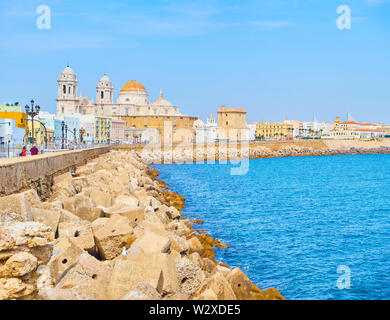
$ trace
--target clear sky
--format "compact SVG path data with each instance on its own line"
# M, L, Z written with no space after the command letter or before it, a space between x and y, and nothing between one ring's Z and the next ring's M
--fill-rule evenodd
M390 0L380 0L218 0L191 1L113 0L107 1L77 0L0 0L0 103L19 101L23 106L33 97L46 111L55 112L58 75L68 63L78 75L80 93L95 100L96 83L105 72L114 84L115 100L122 85L133 79L144 84L152 101L158 97L161 87L166 98L179 107L183 114L199 116L204 119L221 105L246 108L248 122L259 121L262 116L265 121L277 121L286 119L311 120L315 113L321 121L333 121L336 114L344 118L349 111L357 121L390 122ZM335 22L339 16L336 11L339 5L349 5L352 14L351 30L339 30ZM44 4L51 8L51 30L37 29L37 7Z

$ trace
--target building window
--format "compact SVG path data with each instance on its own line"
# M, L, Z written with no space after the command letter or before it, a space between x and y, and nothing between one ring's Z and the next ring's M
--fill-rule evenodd
M101 91L101 99L104 99L104 91Z
M66 87L67 86L63 85L63 93L66 94Z

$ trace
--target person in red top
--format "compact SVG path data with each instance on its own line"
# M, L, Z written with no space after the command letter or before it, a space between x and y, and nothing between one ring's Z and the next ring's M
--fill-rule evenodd
M37 155L38 153L38 148L34 145L30 150L31 155Z
M20 154L21 158L22 157L26 156L26 152L27 152L25 145L22 149L22 150Z

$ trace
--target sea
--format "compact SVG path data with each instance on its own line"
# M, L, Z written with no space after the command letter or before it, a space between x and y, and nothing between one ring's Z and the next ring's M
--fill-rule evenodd
M169 188L185 196L186 206L183 210L184 216L190 219L203 219L205 223L194 227L205 229L209 235L227 244L229 248L215 249L217 261L222 261L232 267L239 267L260 289L277 288L286 299L308 300L373 299L390 299L390 155L339 155L335 156L318 156L254 159L231 162L168 164L153 165L160 173L159 177L169 184ZM241 167L247 170L234 170Z

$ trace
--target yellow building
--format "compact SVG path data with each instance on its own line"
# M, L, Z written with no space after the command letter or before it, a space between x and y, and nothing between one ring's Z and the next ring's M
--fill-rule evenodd
M51 144L54 140L54 130L45 127L41 122L34 120L34 139L35 143L34 144L38 146L47 146ZM32 138L32 122L30 118L28 121L28 130L27 134L28 140L29 143L33 143Z
M95 143L110 143L111 122L111 117L100 116L96 116L95 119Z
M241 108L227 108L224 104L223 106L217 110L218 118L217 139L222 140L226 139L236 141L244 140L248 140L249 136L249 130L246 123L246 110Z
M339 116L336 116L336 118L334 122L335 125L333 130L331 130L331 136L334 138L345 139L349 139L360 138L360 134L357 130L360 126L360 124L356 122L352 121L350 121L340 122L340 120Z
M293 139L294 127L294 125L289 123L284 122L266 123L262 120L260 124L257 125L256 133L256 137L266 139L274 138L277 139Z

